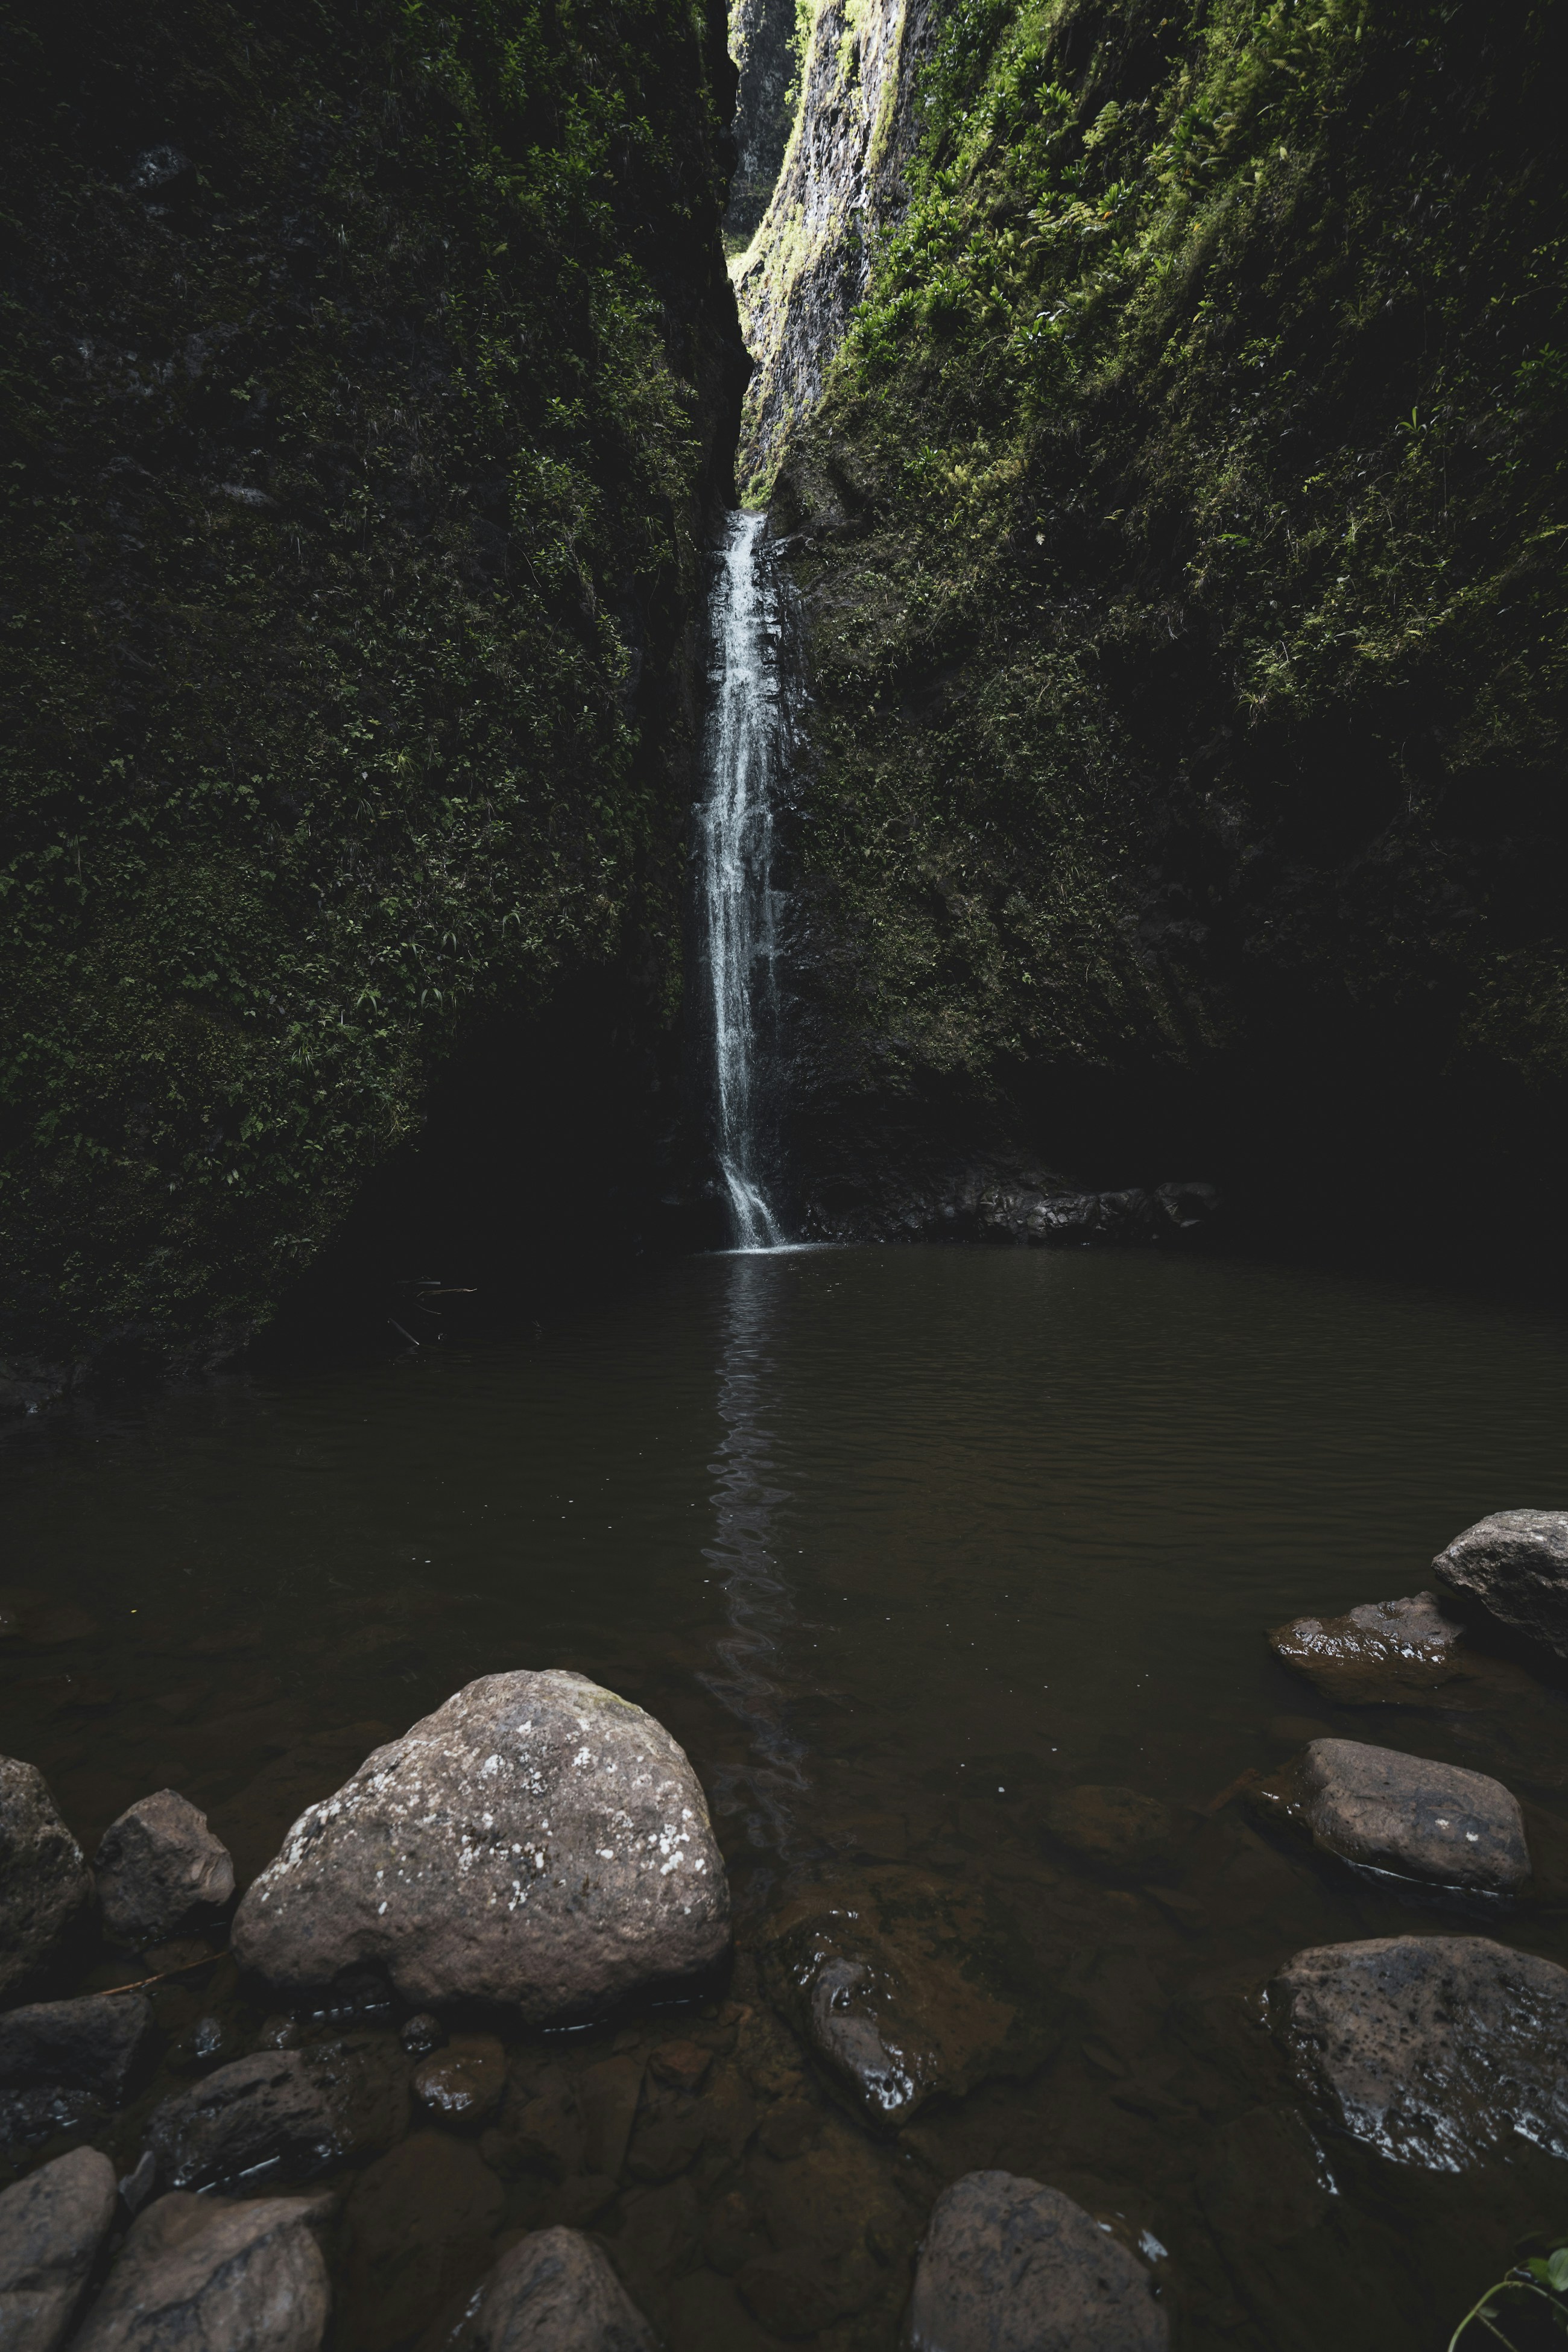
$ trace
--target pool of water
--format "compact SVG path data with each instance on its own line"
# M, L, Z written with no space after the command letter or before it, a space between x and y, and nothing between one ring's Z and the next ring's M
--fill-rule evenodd
M6 1751L39 1763L84 1843L135 1797L171 1784L205 1807L247 1876L270 1857L289 1821L387 1738L478 1674L518 1666L573 1666L652 1709L686 1745L709 1790L733 1876L742 1959L773 1906L813 1877L900 1866L990 1888L1064 1986L1073 2023L1050 2063L1024 2083L987 2084L868 2151L913 2213L942 2180L980 2164L1027 2172L1154 2236L1185 2344L1436 2345L1524 2231L1568 2221L1568 2179L1535 2158L1456 2180L1418 2179L1346 2153L1326 2205L1303 2220L1260 2194L1247 2119L1273 2098L1242 2025L1248 1992L1301 1945L1433 1924L1269 1843L1223 1794L1240 1774L1327 1730L1498 1770L1521 1796L1568 1815L1568 1710L1546 1694L1531 1715L1331 1708L1274 1660L1263 1634L1284 1619L1419 1590L1435 1550L1483 1513L1568 1495L1568 1324L1422 1291L1228 1261L951 1249L718 1256L684 1262L514 1339L427 1347L383 1362L258 1373L15 1436L1 1455L7 1567L34 1638L0 1653ZM1185 1915L1055 1850L1044 1817L1058 1790L1109 1782L1161 1797L1184 1822ZM697 2215L647 2231L637 2277L676 2346L775 2342L740 2305ZM882 2300L831 2320L823 2341L893 2346L903 2250ZM1511 1939L1568 1959L1562 1926L1521 1913ZM611 2244L659 2185L595 2221Z

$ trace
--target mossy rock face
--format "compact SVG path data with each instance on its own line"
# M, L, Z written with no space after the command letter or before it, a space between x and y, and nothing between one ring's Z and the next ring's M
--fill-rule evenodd
M942 16L931 68L900 96L923 121L906 217L876 252L869 290L816 414L795 434L771 496L805 602L815 682L815 758L797 834L803 1183L824 1202L940 1137L1007 1136L1099 1184L1199 1174L1291 1194L1313 1230L1338 1212L1482 1240L1469 1175L1512 1171L1514 1229L1548 1230L1568 1040L1568 929L1554 877L1563 870L1568 320L1558 253L1568 209L1551 99L1549 13L1463 5L1439 20L1396 0L1322 8L963 0Z
M480 1014L525 1017L585 971L624 963L628 1019L658 1044L679 1003L682 824L690 795L690 647L705 511L724 496L744 362L720 249L721 123L733 94L721 21L655 0L626 7L281 10L255 24L216 0L122 7L89 0L23 38L6 96L8 424L4 604L11 715L0 784L4 805L3 1339L58 1360L121 1340L198 1362L249 1327L340 1219L364 1171L416 1129L428 1074Z

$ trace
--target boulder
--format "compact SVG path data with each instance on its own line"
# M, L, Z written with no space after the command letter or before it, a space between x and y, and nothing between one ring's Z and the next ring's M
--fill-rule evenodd
M145 2136L163 2180L181 2190L254 2180L265 2167L293 2179L308 2178L331 2165L391 2145L407 2129L409 2061L395 2040L365 2034L303 2050L266 2051L221 2067L191 2088L165 2098L150 2116Z
M1343 1615L1324 1620L1304 1616L1274 1630L1267 1638L1282 1663L1305 1675L1325 1698L1341 1705L1421 1703L1435 1690L1468 1677L1476 1664L1466 1643L1463 1626L1434 1592L1425 1591L1405 1598L1360 1605Z
M501 2257L471 2298L458 2327L444 2342L444 2352L657 2352L654 2332L626 2294L605 2257L592 2242L574 2230L559 2227L530 2233Z
M1261 1807L1279 1809L1309 1831L1317 1848L1348 1863L1436 1886L1501 1895L1518 1895L1531 1873L1521 1808L1503 1784L1483 1774L1367 1744L1321 1738L1310 1743L1299 1759L1258 1791Z
M0 2016L0 2084L7 2088L37 2086L85 2092L110 2106L119 2104L153 2026L153 2009L143 1994L126 1992L30 2005Z
M1394 2162L1455 2173L1521 2137L1560 2158L1568 2155L1568 1971L1543 1958L1514 1951L1489 1938L1412 1936L1321 1947L1300 1952L1283 1968L1268 1990L1268 2018L1300 2082L1341 2128Z
M1052 1836L1080 1856L1102 1866L1138 1873L1158 1859L1175 1833L1175 1816L1161 1801L1131 1790L1111 1785L1079 1787L1060 1793L1052 1801L1046 1815Z
M984 2078L1026 2074L1044 2060L1058 2035L1039 2000L1037 1975L1004 1917L979 1897L913 1872L892 1868L804 1893L774 1916L765 1932L762 1967L771 1998L868 2121L901 2126L937 2094L962 2095Z
M175 2192L154 2200L137 2219L71 2352L320 2352L331 2311L328 2273L312 2226L324 2216L321 2200L269 2199L237 2202Z
M114 2169L108 2158L94 2148L81 2147L56 2159L0 2194L0 2341L9 2352L56 2352L70 2328L89 2274L113 2220L117 2194Z
M205 1816L179 1793L166 1789L134 1803L109 1827L94 1858L93 1871L105 1931L113 1941L139 1950L174 1936L195 1913L212 1913L226 1905L235 1889L234 1866L226 1848L209 1830Z
M1463 1531L1432 1561L1433 1573L1441 1584L1479 1606L1494 1622L1525 1640L1558 1664L1568 1664L1568 1512L1520 1509L1492 1514Z
M405 2000L420 2005L481 1998L516 2007L532 2023L594 2011L657 1983L691 1977L720 1959L729 1942L728 1887L700 1787L681 1748L646 1712L574 1673L496 1674L471 1684L400 1738L375 1751L337 1795L303 1813L280 1853L243 1897L232 1937L240 1963L289 1990L321 1986L355 1963L381 1965Z
M1170 2332L1150 2273L1119 2242L1065 2195L1034 2181L998 2170L970 2173L945 2190L936 2202L917 2266L908 2333L912 2352L1164 2352Z
M91 1899L92 1883L84 1857L58 1813L41 1773L31 1764L0 1757L0 2001L37 1975L47 1964L69 1929L79 1920Z

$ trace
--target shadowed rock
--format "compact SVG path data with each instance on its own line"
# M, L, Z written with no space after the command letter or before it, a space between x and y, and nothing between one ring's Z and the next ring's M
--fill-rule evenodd
M371 1758L336 1796L309 1809L293 1828L284 1850L246 1895L235 1920L234 1947L240 1962L289 1990L318 1987L355 1963L382 1965L403 1998L419 2004L475 1997L514 2005L532 2022L592 2011L660 1980L689 1977L716 1961L729 1944L729 1892L701 1790L685 1755L668 1732L642 1710L575 1674L516 1672L482 1677Z
M1559 1664L1568 1664L1568 1512L1520 1509L1493 1514L1466 1529L1433 1560L1433 1572L1442 1585L1478 1604L1496 1623L1540 1648Z
M105 1930L114 1941L140 1949L174 1936L194 1912L216 1910L226 1903L234 1891L235 1873L228 1851L210 1831L205 1815L174 1790L165 1789L133 1804L109 1827L94 1859L93 1870Z
M92 1883L84 1857L58 1812L42 1774L32 1764L0 1757L0 2001L37 1974L47 1964L69 1929L79 1921L91 1899Z
M1355 1864L1435 1885L1497 1895L1516 1895L1530 1875L1531 1864L1520 1805L1502 1783L1479 1773L1359 1742L1325 1738L1311 1741L1299 1759L1258 1791L1261 1807L1279 1807L1310 1832L1318 1849Z
M0 2194L0 2342L7 2352L57 2352L72 2324L88 2275L109 2230L115 2210L116 2185L113 2166L100 2151L84 2147L57 2159Z
M367 2035L311 2048L261 2053L220 2068L190 2089L172 2095L156 2107L146 2126L147 2144L159 2160L160 2178L180 2189L231 2184L271 2167L286 2177L306 2178L342 2160L388 2146L407 2129L409 2060L394 2041Z
M577 2231L559 2227L531 2233L503 2255L478 2289L455 2332L447 2340L447 2352L658 2352L653 2330L630 2301L604 2254Z
M72 2352L320 2352L331 2310L327 2269L311 2228L324 2210L316 2200L272 2199L241 2202L176 2193L158 2199L137 2219Z
M1485 1938L1402 1937L1315 1948L1300 1953L1281 1970L1268 1990L1269 2019L1300 2081L1342 2129L1396 2162L1455 2173L1521 2137L1558 2157L1568 2156L1568 1969Z
M1164 2352L1170 2332L1148 2271L1083 2210L1057 2190L1005 2171L969 2173L943 2192L935 2204L916 2273L909 2331L911 2352Z
M153 2024L151 2003L139 1993L124 1993L30 2005L0 2016L0 2085L59 2087L85 2092L112 2106L120 2101Z

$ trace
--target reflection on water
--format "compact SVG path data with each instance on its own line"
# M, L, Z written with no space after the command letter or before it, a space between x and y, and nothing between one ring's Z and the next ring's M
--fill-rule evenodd
M775 1482L775 1442L769 1412L777 1396L773 1324L784 1307L784 1269L768 1254L731 1255L717 1402L722 1435L710 1469L714 1478L715 1538L703 1552L722 1589L728 1626L714 1643L722 1671L700 1673L698 1679L746 1727L751 1751L743 1765L722 1768L712 1791L718 1809L742 1813L752 1846L783 1861L792 1856L795 1843L795 1803L808 1789L804 1743L785 1727L785 1640L799 1623L795 1591L779 1561L776 1517L790 1491Z

